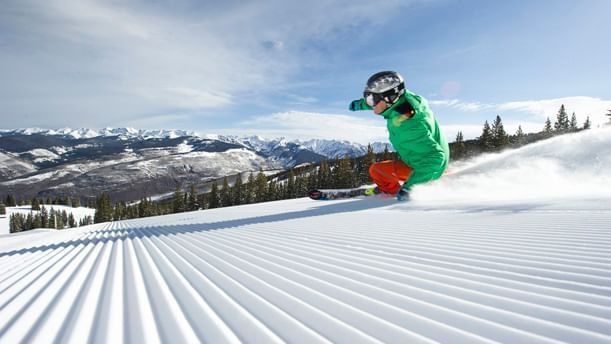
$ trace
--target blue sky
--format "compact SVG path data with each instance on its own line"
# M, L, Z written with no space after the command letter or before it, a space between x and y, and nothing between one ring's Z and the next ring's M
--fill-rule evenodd
M180 1L5 0L0 8L0 116L3 129L27 127L55 128L68 127L134 127L140 129L184 129L206 134L256 134L269 137L346 139L363 143L386 139L384 121L370 112L347 112L348 102L361 96L365 80L379 70L396 70L405 77L407 87L429 99L443 130L451 141L461 129L467 138L479 135L483 122L500 114L510 134L521 124L525 131L539 131L548 115L553 119L561 103L570 113L575 112L581 124L587 115L597 124L604 123L606 110L611 108L610 24L611 1L466 1L450 0L394 1L223 1Z

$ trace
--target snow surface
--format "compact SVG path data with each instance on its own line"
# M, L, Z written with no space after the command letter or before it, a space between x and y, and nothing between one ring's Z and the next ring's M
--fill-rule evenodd
M22 153L21 154L21 155L25 154L29 154L32 155L33 159L32 159L35 163L39 163L48 161L52 161L60 159L61 157L51 151L44 149L35 149Z
M494 342L517 343L611 343L611 128L559 137L517 150L487 156L455 166L441 181L415 188L411 202L399 203L392 198L381 196L334 201L289 200L101 224L63 231L24 233L0 237L0 342L254 342L340 343L385 342L408 343L431 342L465 343Z

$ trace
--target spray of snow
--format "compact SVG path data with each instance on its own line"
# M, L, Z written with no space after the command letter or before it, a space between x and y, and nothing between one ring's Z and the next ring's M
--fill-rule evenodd
M498 201L560 199L588 199L611 198L611 160L611 126L556 137L520 148L495 154L487 154L465 162L459 162L450 166L448 175L436 182L415 188L413 196L417 200L426 200L455 201L459 200L482 201Z

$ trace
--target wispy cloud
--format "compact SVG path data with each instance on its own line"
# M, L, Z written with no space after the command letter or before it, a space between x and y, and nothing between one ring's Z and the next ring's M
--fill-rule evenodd
M317 50L309 48L312 41L322 44L331 44L344 27L358 23L370 25L384 21L373 14L378 11L389 11L407 5L401 1L392 1L379 4L368 1L332 1L314 0L307 3L276 1L247 1L219 3L194 1L158 2L153 3L140 1L112 2L93 0L6 0L0 11L0 31L4 31L0 56L0 97L5 111L18 118L26 118L40 126L61 122L65 124L87 117L92 125L115 125L130 117L150 113L161 113L180 108L192 111L200 109L202 114L216 115L213 110L244 102L247 97L256 98L286 89L283 85L305 65L311 65L316 59ZM308 97L298 97L294 102L309 103L315 99Z
M291 111L271 114L267 116L260 116L242 122L238 127L243 128L239 134L256 134L268 137L284 137L294 139L310 139L314 138L347 140L364 144L377 141L387 142L387 134L384 119L369 112L357 117L338 114L328 114L307 112ZM231 133L236 134L235 129L229 129Z
M589 116L594 124L604 123L606 120L605 115L611 107L611 100L603 100L598 98L583 96L577 96L573 97L568 97L553 99L509 102L497 105L498 110L515 110L533 114L542 119L548 117L552 119L558 111L561 105L565 105L566 110L570 113L574 112L582 117Z
M456 99L452 99L450 100L433 100L428 102L433 106L447 107L457 109L461 111L468 112L473 112L496 108L496 106L492 104L486 104L478 102L469 102L463 101Z
M611 100L604 100L599 98L583 96L576 96L572 97L567 97L550 99L519 101L508 102L495 104L493 103L468 102L456 99L448 100L435 100L430 102L433 107L444 107L456 109L465 112L479 112L483 111L498 112L503 112L516 111L531 115L531 119L536 119L545 120L547 116L553 121L561 106L565 104L565 108L569 115L574 111L579 118L585 119L588 115L594 125L602 124L609 119L604 115L611 109Z

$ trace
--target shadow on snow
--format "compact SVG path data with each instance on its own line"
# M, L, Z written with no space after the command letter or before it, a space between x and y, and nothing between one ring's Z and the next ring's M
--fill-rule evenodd
M150 237L155 237L213 231L251 225L279 222L334 214L355 212L384 207L397 201L393 199L376 199L361 199L350 202L320 201L322 205L308 209L296 211L236 219L206 223L198 223L179 225L174 224L166 225L103 229L89 232L85 235L108 233L115 234L110 237L85 238L52 244L26 248L0 253L0 257L18 255L92 244L112 242L128 239Z

